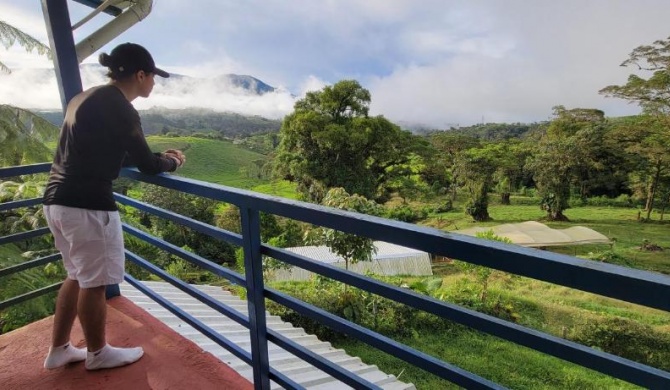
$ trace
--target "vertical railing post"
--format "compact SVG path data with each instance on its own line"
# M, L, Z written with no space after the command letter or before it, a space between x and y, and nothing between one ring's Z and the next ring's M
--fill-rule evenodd
M68 102L76 95L82 91L82 84L81 80L78 60L75 47L74 40L68 8L67 0L42 0L42 7L51 49L55 71L58 83L63 112L65 112Z
M262 264L262 259L260 249L261 242L260 231L260 218L259 211L245 207L240 207L241 223L243 238L244 259L247 290L248 311L250 324L250 335L254 385L256 389L270 389L266 318L265 313L264 288Z

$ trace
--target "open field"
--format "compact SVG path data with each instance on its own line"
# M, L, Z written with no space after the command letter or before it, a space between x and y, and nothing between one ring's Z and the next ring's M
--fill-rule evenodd
M239 147L226 140L216 140L192 137L178 137L150 136L146 139L153 150L157 152L169 149L181 149L187 157L187 163L175 173L177 175L228 186L248 189L260 184L268 183L267 181L247 177L239 169L251 165L256 160L265 159L264 155Z

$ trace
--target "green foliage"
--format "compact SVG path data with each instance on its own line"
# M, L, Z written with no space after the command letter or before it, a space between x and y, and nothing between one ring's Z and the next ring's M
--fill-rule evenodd
M602 262L630 267L634 264L625 256L612 249L609 250L596 252L590 252L585 256L585 258Z
M372 240L366 237L358 236L341 232L333 229L322 229L322 233L321 238L326 246L328 246L331 252L341 257L345 260L345 267L347 270L350 264L354 264L360 261L371 261L373 255L376 251ZM350 195L342 188L333 188L328 192L323 200L323 205L344 210L374 215L379 215L380 208L376 203L356 194Z
M479 299L482 304L485 304L488 296L488 290L490 279L495 270L493 269L467 262L457 261L456 263L458 267L462 269L462 270L475 276L477 282L481 288L481 292L479 295ZM497 236L492 229L476 234L476 237L488 240L512 244L511 240L505 237Z
M59 263L52 263L45 266L23 271L0 278L0 302L50 285L62 281L65 276L64 267ZM55 306L55 294L51 293L44 296L32 299L0 311L0 334L5 333L53 314ZM0 251L0 269L1 269L53 253L54 250L26 252L21 253L21 249L15 246L13 250Z
M181 109L153 108L152 109L139 111L145 133L149 135L172 133L176 136L188 136L198 133L210 134L216 138L241 138L252 135L278 131L281 125L281 121L254 116L248 116L236 113L215 111L210 109L198 108Z
M423 173L426 167L422 157L414 153L409 153L408 162L404 164L397 164L387 169L390 173L391 178L385 186L387 191L397 193L403 199L403 203L407 203L408 199L416 199L420 198L429 191L428 185L424 180Z
M328 188L341 187L350 193L359 194L369 199L379 199L385 195L386 184L399 173L390 167L408 163L408 154L414 144L411 134L403 131L383 117L368 117L370 94L354 80L344 80L316 92L311 92L295 104L294 112L285 117L281 130L281 139L274 165L277 176L298 183L298 189L306 199L320 203Z
M554 109L554 119L539 143L537 151L529 161L526 167L531 171L541 198L541 208L547 212L547 220L562 220L566 219L563 213L569 206L571 185L580 170L588 170L596 167L593 157L593 148L588 147L588 143L583 142L585 135L600 128L604 119L604 114L600 110L578 108L569 110L557 105Z
M317 277L309 282L288 282L278 283L278 287L282 290L301 300L316 306L350 321L388 336L411 336L415 327L429 326L438 321L429 322L414 309L394 301L386 299L356 288L349 288L343 291L341 283L322 277ZM268 303L268 310L275 315L280 315L283 320L291 322L295 326L303 327L309 333L315 334L320 338L330 340L338 340L343 336L320 323L275 303ZM403 280L394 280L395 285L401 285Z
M155 234L178 246L187 246L193 249L195 253L219 264L225 263L234 264L234 248L229 244L161 218L150 216L149 225ZM216 202L208 199L191 195L185 193L151 185L143 185L141 200L154 205L183 215L211 225L215 224L214 217L214 212L218 206ZM143 216L139 218L145 220Z
M655 41L650 45L643 45L636 48L631 52L628 59L623 62L621 66L632 66L637 70L644 72L645 76L651 72L651 76L646 79L634 74L629 75L627 83L623 85L611 85L602 89L600 93L606 96L619 98L638 103L646 112L658 112L666 115L670 114L670 38Z
M487 123L483 124L477 124L470 126L461 127L457 129L450 129L449 131L434 133L434 135L447 134L454 136L464 136L476 138L485 141L501 141L505 140L525 138L532 134L540 131L546 125L543 123L533 123L529 124L519 123Z
M614 317L590 323L578 331L572 338L577 342L589 346L638 362L652 366L666 371L670 370L670 335L666 332L658 332L651 327L629 319Z
M418 208L403 204L390 208L386 209L384 213L384 217L400 221L406 222L413 223L426 219L428 215L428 211L424 207Z
M499 150L493 145L487 145L480 148L473 148L461 151L456 155L454 165L454 175L467 191L469 198L464 211L476 221L486 221L490 219L488 211L488 194L493 185L493 176L496 170L497 162L500 155Z
M0 166L13 166L50 161L53 156L53 152L46 144L55 140L59 132L58 128L40 117L27 110L8 105L1 104L0 109Z
M433 296L442 286L443 282L442 278L433 277L431 278L427 278L416 280L410 283L408 287L417 292L421 293L425 295Z

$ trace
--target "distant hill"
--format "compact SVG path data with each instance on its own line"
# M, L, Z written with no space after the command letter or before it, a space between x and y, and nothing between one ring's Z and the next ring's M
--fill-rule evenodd
M196 108L182 109L153 108L139 111L145 134L149 135L156 134L165 134L190 135L194 133L215 133L226 138L240 138L261 133L278 132L281 126L281 120L268 119L258 116L247 116L235 113L220 112L212 110ZM36 110L35 113L57 126L61 126L63 119L63 115L61 111Z
M482 139L488 141L496 141L514 138L525 138L531 135L544 130L549 122L542 122L540 123L532 123L528 124L520 123L492 123L480 124L454 129L444 130L438 132L447 132L454 135L462 135ZM431 133L436 133L439 131L435 131Z
M219 80L223 80L238 88L241 88L248 91L253 92L259 95L262 95L266 93L274 92L275 88L267 84L260 80L248 75L227 74L217 77L213 80L216 84Z

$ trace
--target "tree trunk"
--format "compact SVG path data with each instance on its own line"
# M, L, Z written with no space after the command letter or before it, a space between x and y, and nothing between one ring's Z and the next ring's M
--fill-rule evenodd
M656 170L648 192L647 201L645 207L646 212L647 210L647 215L646 219L650 221L650 215L653 209L656 192L660 178L662 168L659 160L656 165Z
M559 211L552 210L548 212L547 218L552 221L569 221L569 220L562 212L562 211L563 210Z
M511 204L510 199L510 195L512 195L508 192L503 192L501 195L501 204L505 205L509 205Z

